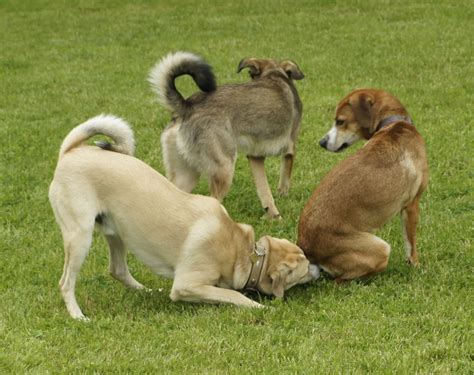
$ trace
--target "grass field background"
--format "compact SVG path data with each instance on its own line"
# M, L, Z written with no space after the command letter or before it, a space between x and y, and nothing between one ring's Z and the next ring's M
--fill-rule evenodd
M0 6L0 140L1 144L0 365L1 373L362 373L473 373L473 171L474 137L473 132L474 72L473 62L474 8L471 1L327 1L36 1L1 1ZM111 113L129 120L137 136L137 156L163 173L159 136L171 115L158 105L145 78L154 63L170 51L185 50L200 53L212 64L219 84L248 81L247 74L236 74L237 63L244 57L290 58L297 62L307 77L296 84L305 106L290 196L276 200L284 221L274 222L261 219L262 213L245 157L239 155L233 186L224 203L233 219L253 225L257 235L270 234L296 241L296 227L300 211L316 185L328 171L362 145L337 155L323 151L317 143L332 122L335 105L349 90L362 87L386 88L404 102L427 145L431 177L429 188L423 198L418 240L421 266L416 270L406 266L399 220L395 219L377 233L393 246L388 269L378 277L338 287L327 278L289 291L284 302L254 295L272 310L256 311L232 307L172 303L168 297L172 281L157 277L131 257L129 263L134 277L155 291L151 294L127 290L107 275L108 253L104 240L97 235L76 286L78 302L92 321L87 324L70 320L57 286L63 265L62 239L46 197L62 139L74 126L99 113ZM270 159L266 170L273 187L277 184L278 159ZM196 89L188 76L179 80L179 87L188 95ZM207 195L207 185L203 180L196 191Z

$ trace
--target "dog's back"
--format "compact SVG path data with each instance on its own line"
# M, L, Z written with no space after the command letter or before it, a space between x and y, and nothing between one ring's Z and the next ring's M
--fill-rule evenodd
M247 137L240 142L246 153L252 154L248 144L289 137L291 133L296 133L302 115L302 104L292 79L302 79L304 76L294 63L285 62L286 71L272 59L253 59L239 64L239 71L244 68L250 68L252 80L246 83L215 86L215 78L209 65L199 56L186 52L179 52L165 56L150 72L149 81L161 104L172 111L174 115L181 118L183 125L180 130L185 142L191 146L200 137L208 139L222 128L229 127L230 137ZM201 90L184 100L175 85L175 78L185 74L191 75ZM273 151L271 146L266 154L263 149L257 151L263 154L270 155L281 153L281 147Z

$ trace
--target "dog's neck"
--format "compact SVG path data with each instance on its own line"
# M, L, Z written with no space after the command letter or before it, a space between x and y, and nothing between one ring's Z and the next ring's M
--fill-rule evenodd
M255 243L251 254L249 258L252 264L249 276L247 281L244 287L244 290L249 290L258 291L258 284L260 280L264 266L266 256L268 252L266 248L262 244Z
M413 126L413 122L409 116L399 115L391 115L387 117L386 117L379 121L378 125L376 126L375 133L387 126L395 122L399 122L400 121L408 123Z

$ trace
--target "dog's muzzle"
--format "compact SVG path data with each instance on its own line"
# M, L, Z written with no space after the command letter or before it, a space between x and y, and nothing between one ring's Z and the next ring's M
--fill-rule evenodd
M340 152L347 148L348 146L349 148L349 144L347 143L343 143L336 151L336 152Z

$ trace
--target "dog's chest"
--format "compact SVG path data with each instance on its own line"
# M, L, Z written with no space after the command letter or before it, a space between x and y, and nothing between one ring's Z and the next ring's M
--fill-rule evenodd
M166 278L173 279L174 277L174 267L171 265L164 259L156 254L147 251L143 251L140 249L133 249L132 252L142 263L148 267L156 274Z

